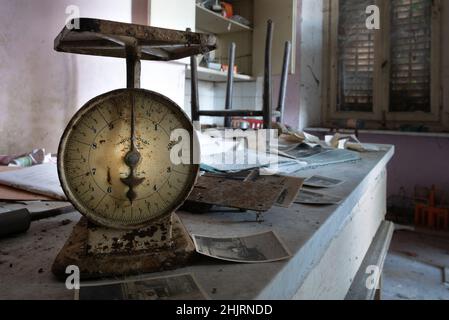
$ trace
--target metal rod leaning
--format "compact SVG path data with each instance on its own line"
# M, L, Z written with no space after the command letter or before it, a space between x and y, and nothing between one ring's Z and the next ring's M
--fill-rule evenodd
M225 108L227 110L232 110L233 89L234 85L234 71L235 59L236 45L233 41L229 48L228 66L227 83L226 97ZM224 124L225 128L230 128L231 126L231 118L229 117L225 117L225 121Z
M198 79L197 60L195 55L194 55L190 57L191 73L191 114L192 122L199 122L200 118L199 111L199 102L198 83ZM188 27L187 31L191 31L190 27L189 29Z
M267 25L266 43L265 50L264 78L263 93L263 102L264 122L264 126L267 130L271 129L272 125L272 60L271 52L272 50L273 28L274 23L270 20L268 20Z
M290 64L291 48L291 43L292 42L288 41L285 44L284 54L283 61L283 66L280 86L279 93L279 97L277 111L279 111L281 115L277 117L277 121L283 124L284 120L285 102L286 98L286 94L288 79L288 73Z

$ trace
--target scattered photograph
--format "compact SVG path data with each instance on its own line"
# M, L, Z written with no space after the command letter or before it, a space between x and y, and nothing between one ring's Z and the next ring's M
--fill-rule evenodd
M304 181L304 185L309 187L324 188L329 188L337 186L342 184L344 181L337 179L316 175L314 175Z
M282 185L284 188L276 201L275 205L281 207L289 208L294 202L300 191L302 187L304 182L304 178L286 176L274 175L260 175L258 171L254 169L247 177L245 181L250 181L254 182L267 183L278 185Z
M192 274L183 274L170 276L118 282L105 281L94 283L82 284L80 289L75 294L75 300L202 300L207 299L206 295L196 282Z
M299 194L296 200L295 199L295 203L302 204L323 205L330 205L337 204L341 203L342 199L338 197L330 195L323 194L302 189Z
M273 231L241 237L230 237L220 238L194 235L192 236L198 253L217 259L235 262L246 263L264 263L288 259L291 255L289 251L279 238Z

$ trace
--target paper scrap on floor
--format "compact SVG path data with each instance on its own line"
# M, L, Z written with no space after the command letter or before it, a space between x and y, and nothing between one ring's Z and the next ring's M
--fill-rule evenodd
M61 200L67 200L59 182L56 164L50 163L37 165L18 170L3 172L0 173L0 184L35 193Z

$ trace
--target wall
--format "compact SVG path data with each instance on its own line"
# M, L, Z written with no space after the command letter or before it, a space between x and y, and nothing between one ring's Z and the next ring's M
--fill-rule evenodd
M261 79L255 82L234 82L233 109L240 110L260 110L262 107L262 85ZM198 81L200 110L225 110L226 92L226 83L219 82L217 83L205 81ZM190 104L191 102L191 80L187 79L185 85L185 91L184 104L186 113L190 116L191 112ZM224 119L220 117L201 117L201 124L224 126Z
M60 136L66 124L77 108L94 96L125 85L125 66L120 60L111 58L99 58L58 53L53 50L53 41L64 25L66 17L65 10L68 5L79 5L82 15L126 22L131 18L131 1L113 1L65 0L61 1L45 0L0 0L0 138L0 153L4 154L25 152L38 147L43 147L52 152L56 151Z
M213 82L203 81L198 81L198 90L200 109L205 110L216 110L219 109L215 107L215 86ZM185 84L185 88L184 103L185 108L184 109L190 118L191 115L191 79L187 79ZM201 117L201 124L208 125L216 124L217 125L223 125L223 120L218 118L206 117Z
M302 0L301 26L300 57L301 72L300 73L300 86L299 95L300 99L299 118L298 128L301 130L309 126L318 125L321 123L321 90L322 58L323 18L323 1L309 0Z
M307 127L320 125L321 119L321 70L322 34L323 4L322 0L298 0L297 15L298 13L296 36L296 60L295 74L289 75L286 99L285 114L285 122L292 127L301 130ZM273 107L277 107L280 82L280 76L273 77Z
M414 187L418 185L428 187L434 185L449 192L449 137L435 137L408 135L362 134L360 137L361 141L374 143L391 144L395 145L395 155L390 163L388 167L388 195L400 194L402 188L405 190L407 195L412 196L414 191Z
M302 10L303 1L318 1L316 0L298 0L297 3L297 18L296 41L295 74L288 76L287 90L284 115L285 123L294 128L299 128L300 102L301 75L303 70L301 63L301 44L303 35L302 34L302 23L303 19ZM279 88L280 84L280 76L275 76L273 79L273 109L276 109L278 101Z
M390 132L388 133L363 131L359 133L359 140L364 143L386 144L395 146L395 154L388 166L388 184L387 189L388 195L402 195L404 190L407 196L412 197L414 193L415 186L431 187L433 185L440 189L445 190L449 194L449 169L448 165L449 153L449 134L411 133ZM308 129L307 132L315 135L323 139L326 134L320 130Z
M188 28L191 28L195 32L195 0L148 0L149 6L148 10L149 16L149 21L151 26L157 26L157 27L174 29L184 31Z
M76 110L93 97L111 90L126 87L126 68L124 59L76 55L54 52L53 47L54 39L63 28L67 16L65 10L68 5L79 6L81 16L127 22L148 23L148 2L144 0L58 0L0 0L0 154L7 154L27 152L35 148L44 148L50 152L56 152L60 137L66 125ZM165 63L142 61L142 74L141 87L163 93L183 107L185 87L185 65L178 63Z

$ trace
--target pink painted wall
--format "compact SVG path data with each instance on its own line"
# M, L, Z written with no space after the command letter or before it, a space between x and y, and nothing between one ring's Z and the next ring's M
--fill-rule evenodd
M388 167L388 195L398 194L401 188L405 188L407 195L412 195L416 185L429 187L434 185L449 192L449 137L431 137L396 135L367 134L360 134L361 141L369 143L374 143L391 144L395 145L396 152Z
M449 193L449 137L425 136L404 134L360 133L359 138L361 142L366 143L386 144L395 146L395 154L388 166L388 184L387 189L388 195L397 195L401 193L401 189L405 189L407 196L413 196L415 186L419 186L430 187L434 185L438 188ZM323 139L325 134L310 130L306 131Z

